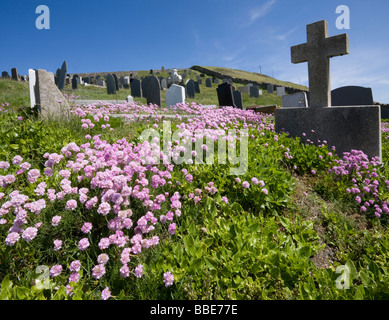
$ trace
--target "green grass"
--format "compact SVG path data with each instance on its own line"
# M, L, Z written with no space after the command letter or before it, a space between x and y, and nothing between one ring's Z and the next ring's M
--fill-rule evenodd
M27 82L17 82L13 80L7 79L0 79L0 103L8 102L11 106L15 107L30 106L29 87Z

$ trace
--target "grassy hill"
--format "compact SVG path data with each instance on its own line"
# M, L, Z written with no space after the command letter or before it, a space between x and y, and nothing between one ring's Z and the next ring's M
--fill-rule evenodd
M262 83L267 84L267 83L276 85L277 86L284 86L286 87L304 91L308 91L309 89L308 87L296 84L289 82L279 80L259 73L255 73L241 70L226 68L222 67L202 66L192 66L192 70L198 70L208 74L208 75L215 74L219 77L230 77L238 83L246 83L251 82Z

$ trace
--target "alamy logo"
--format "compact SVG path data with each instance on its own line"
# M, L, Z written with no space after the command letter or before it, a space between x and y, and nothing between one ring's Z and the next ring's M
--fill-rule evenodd
M39 5L36 9L35 13L38 14L40 14L36 20L35 24L37 29L39 30L46 29L50 29L50 12L49 8L45 5Z
M337 279L335 285L336 283L336 288L340 290L345 289L349 289L350 287L350 270L348 266L346 265L340 265L342 266L338 266L336 270L336 273L341 274Z
M336 19L336 28L340 30L345 29L350 29L350 10L348 6L344 5L339 5L336 9L336 13L341 15Z
M202 164L213 165L216 160L218 164L227 164L227 159L232 166L239 165L236 167L230 167L229 175L244 175L248 169L248 129L242 129L238 130L232 129L227 131L223 130L197 130L193 133L188 130L180 129L172 132L170 120L163 123L163 148L161 148L161 135L159 131L155 129L147 129L142 132L140 138L142 142L149 142L153 151L153 155L145 155L144 160L146 164L154 164L161 161L165 164L169 164L173 162L176 164ZM217 151L214 149L217 141ZM237 154L239 149L239 155Z

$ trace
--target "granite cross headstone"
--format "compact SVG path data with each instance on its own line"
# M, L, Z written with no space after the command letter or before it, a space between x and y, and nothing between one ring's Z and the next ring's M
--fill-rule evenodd
M331 106L330 73L329 58L340 55L348 54L349 49L347 33L329 38L328 33L328 23L324 20L307 25L307 44L291 47L292 63L308 62L309 88L310 99L308 108L280 108L275 110L275 132L287 131L292 137L299 137L303 140L308 139L317 144L321 141L326 140L329 146L335 146L335 151L340 157L345 152L351 152L351 150L361 150L369 157L377 157L382 161L381 121L380 112L380 106L376 105L352 106Z

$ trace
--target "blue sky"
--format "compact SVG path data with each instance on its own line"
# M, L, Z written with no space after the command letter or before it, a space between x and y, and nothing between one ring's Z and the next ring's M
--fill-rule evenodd
M350 41L350 55L331 58L331 76L332 88L348 85L358 85L372 88L375 101L389 104L389 1L383 0L200 0L112 0L108 1L72 0L2 0L0 6L1 29L0 70L10 71L12 67L17 67L20 74L27 74L29 68L39 68L55 72L66 59L69 73L159 69L163 66L167 68L186 68L196 65L229 67L254 72L262 72L278 79L308 85L307 63L293 65L290 60L290 46L306 42L306 25L324 19L329 23L329 36L348 33ZM38 30L34 24L39 15L35 13L36 7L43 4L50 8L50 30ZM338 15L335 11L338 5L347 5L350 9L350 30L338 30L335 25Z

